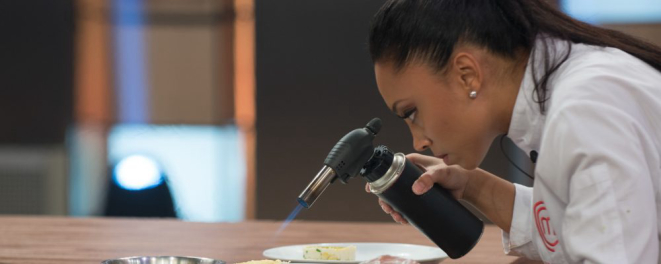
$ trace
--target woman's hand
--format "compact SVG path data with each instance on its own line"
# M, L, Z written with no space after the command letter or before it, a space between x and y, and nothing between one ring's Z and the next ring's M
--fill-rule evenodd
M469 171L457 165L453 165L449 166L444 163L443 160L435 157L413 153L406 156L408 160L421 167L425 171L413 185L413 193L420 195L425 193L431 189L435 183L448 190L458 200L463 199L469 179Z
M413 185L412 189L414 193L420 195L425 193L431 189L435 183L450 191L453 196L457 199L463 199L465 191L469 181L469 172L457 165L448 166L440 158L413 153L407 155L406 158L415 164L419 166L425 171ZM391 215L394 220L399 223L404 224L408 223L403 217L384 201L379 198L379 203L383 211ZM365 191L370 192L368 184Z

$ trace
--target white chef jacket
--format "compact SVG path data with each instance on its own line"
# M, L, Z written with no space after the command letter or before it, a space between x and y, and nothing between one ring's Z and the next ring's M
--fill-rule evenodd
M532 259L540 259L547 263L657 263L659 256L659 242L661 193L659 183L661 176L661 73L642 61L620 50L573 43L570 57L548 81L549 97L546 114L541 114L533 89L533 70L529 61L514 108L508 135L519 148L529 153L533 150L539 153L534 174L534 186L530 188L517 184L511 228L509 233L503 232L504 253L525 256ZM567 48L566 42L552 39L551 56L556 58L563 55ZM541 75L543 62L541 48L530 55L538 58L534 74Z

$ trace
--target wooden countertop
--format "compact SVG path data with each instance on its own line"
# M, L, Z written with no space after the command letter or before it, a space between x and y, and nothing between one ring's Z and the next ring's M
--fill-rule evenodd
M11 263L99 263L103 260L128 256L161 255L194 256L220 259L230 263L259 259L263 259L262 252L268 248L285 245L315 243L350 242L384 242L417 244L433 246L433 243L412 227L389 223L321 222L294 221L276 238L275 234L282 223L273 221L251 221L236 223L196 223L170 219L92 218L5 216L0 218L0 264ZM458 260L447 259L442 263L539 263L504 255L501 244L500 231L496 226L488 225L480 242L468 255Z

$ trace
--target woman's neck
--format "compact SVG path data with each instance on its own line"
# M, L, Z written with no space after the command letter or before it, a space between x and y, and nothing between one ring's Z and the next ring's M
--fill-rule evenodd
M499 98L494 103L494 113L497 113L496 122L496 128L499 134L506 134L508 132L512 118L514 108L527 67L530 53L529 51L522 51L517 53L518 55L515 60L501 60L500 71L498 75L498 85L503 91L499 94Z

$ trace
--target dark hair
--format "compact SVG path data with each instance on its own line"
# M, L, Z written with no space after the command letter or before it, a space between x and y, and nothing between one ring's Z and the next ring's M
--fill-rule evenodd
M495 54L514 59L519 50L530 51L540 48L543 53L543 70L541 76L534 76L536 100L540 106L540 111L544 114L547 97L547 86L549 78L567 59L571 52L571 42L600 46L617 48L639 58L661 72L661 48L619 32L590 25L571 18L542 0L388 0L377 13L372 21L369 39L369 44L372 60L376 62L387 60L392 61L399 70L413 59L421 59L440 70L446 66L457 42L469 43L483 47ZM556 60L551 60L551 41L543 41L539 48L534 44L539 34L567 41L568 45L566 53ZM536 64L534 55L532 66Z

